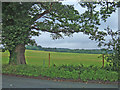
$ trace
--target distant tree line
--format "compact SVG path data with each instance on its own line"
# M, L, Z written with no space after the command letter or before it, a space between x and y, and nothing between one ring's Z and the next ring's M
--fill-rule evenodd
M59 52L63 52L76 53L81 53L94 54L104 54L106 51L103 49L76 49L62 48L52 48L48 47L50 48L39 46L41 45L37 46L33 46L29 45L30 46L26 46L26 49L31 50L37 50L48 51ZM109 50L108 53L112 53L112 50Z

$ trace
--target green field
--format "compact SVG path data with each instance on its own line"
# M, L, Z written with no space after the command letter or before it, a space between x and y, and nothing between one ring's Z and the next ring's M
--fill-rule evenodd
M56 64L55 65L69 64L76 65L80 64L84 64L86 66L93 65L102 66L102 58L99 58L97 57L101 55L99 54L88 54L74 53L70 53L56 52L42 51L30 50L26 50L25 54L26 58L26 60L27 64L32 65L43 65L48 66L49 58L49 52L50 54L50 65ZM6 52L2 53L2 64L6 64L10 61L8 60L9 58L9 52Z
M91 80L98 81L104 81L102 82L108 81L112 82L114 81L118 81L118 74L116 71L108 70L108 68L102 68L102 58L99 58L97 57L101 55L99 54L90 54L72 53L54 52L42 51L30 50L26 50L25 54L27 63L29 65L6 65L9 61L9 53L7 52L2 53L2 65L3 63L2 69L2 73L5 74L21 75L26 76L31 76L36 77L40 76L41 77L45 77L49 78L54 79L60 78L57 80L62 79L67 79L78 80L87 81ZM51 56L51 61L50 65L51 65L48 69L49 57L49 52ZM43 61L45 61L45 64L43 64ZM54 63L57 66L53 66ZM84 65L79 65L79 64L83 64ZM91 65L93 66L90 66Z

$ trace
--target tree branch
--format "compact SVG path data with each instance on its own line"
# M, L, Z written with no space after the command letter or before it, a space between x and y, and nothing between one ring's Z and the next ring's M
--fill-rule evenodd
M49 10L44 11L43 13L39 14L37 14L35 18L38 19L45 15L45 14L49 13Z
M50 9L49 10L45 10L43 13L39 14L37 14L35 18L38 19L40 18L51 11L52 7L52 2L50 5Z
M40 29L34 26L31 27L31 29L40 30L45 32L56 33L57 34L57 33L61 33L62 31L63 33L68 33L68 32L74 33L75 31L74 30L69 30L69 31L65 29L61 29L57 31L51 30L50 31L45 29ZM77 32L77 31L76 32Z

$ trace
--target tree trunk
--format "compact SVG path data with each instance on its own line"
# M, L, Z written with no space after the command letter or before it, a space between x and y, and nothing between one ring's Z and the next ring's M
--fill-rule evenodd
M14 63L15 63L13 58L13 54L11 53L13 53L10 49L9 52L10 53L9 60L9 64Z
M10 58L9 63L10 64L26 64L25 57L24 52L25 54L25 45L24 44L20 44L16 46L15 50L11 51L10 52L9 50L10 54L9 60Z

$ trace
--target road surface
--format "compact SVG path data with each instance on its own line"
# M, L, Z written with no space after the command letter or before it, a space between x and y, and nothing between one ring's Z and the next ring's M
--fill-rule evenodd
M102 84L88 83L89 84L78 82L66 82L68 81L61 82L49 80L34 79L28 78L19 77L11 76L3 75L2 78L2 88L118 88L118 85L116 84Z

